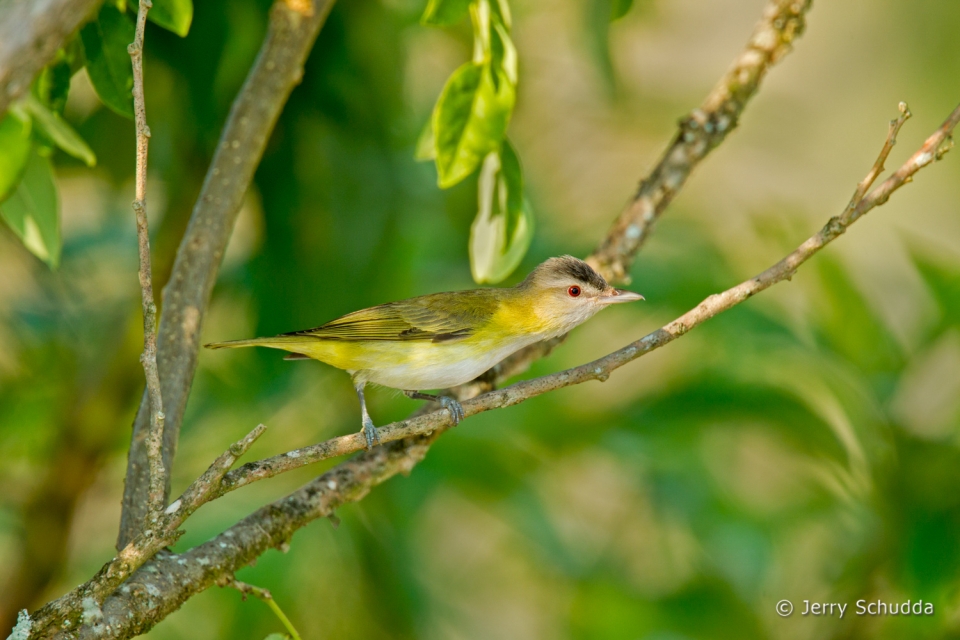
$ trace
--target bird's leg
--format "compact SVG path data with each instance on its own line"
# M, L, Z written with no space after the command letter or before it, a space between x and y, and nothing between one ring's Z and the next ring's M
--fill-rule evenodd
M376 428L369 414L365 403L364 390L365 383L361 382L355 382L355 388L360 402L362 421L362 426L361 433L363 433L366 439L366 447L369 451L375 444L380 444L380 439Z
M453 419L455 426L464 419L465 415L463 407L456 399L449 397L423 393L418 391L405 390L403 394L412 399L417 399L430 401L438 403L449 411Z

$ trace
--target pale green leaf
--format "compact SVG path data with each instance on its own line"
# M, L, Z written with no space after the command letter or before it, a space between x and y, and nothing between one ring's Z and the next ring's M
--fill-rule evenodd
M485 159L478 183L478 213L472 225L469 249L472 275L477 283L497 283L509 276L521 262L528 249L532 239L534 226L532 212L522 193L522 179L519 163L514 152L505 141L500 153L492 152Z
M418 138L414 154L415 160L420 161L435 160L435 147L432 120L428 120L421 132Z
M286 634L276 633L271 633L263 640L289 640L290 636Z
M438 180L440 188L448 188L472 173L489 153L498 149L506 129L515 101L515 87L505 76L502 70L493 68L488 64L481 65L467 63L455 71L448 81L435 107L432 120ZM494 81L494 73L498 80Z
M27 95L23 102L23 108L32 118L35 125L55 144L67 153L83 161L89 166L96 165L96 156L86 143L59 114L49 109L31 94Z
M470 4L470 0L429 0L426 8L420 20L421 24L428 26L449 26L457 23L461 21L467 16Z
M507 216L507 225L506 229L507 237L512 235L521 217L524 204L524 190L522 171L519 160L514 149L507 139L504 139L500 150L500 169L501 193L500 210Z
M153 0L152 7L147 15L149 20L181 37L185 37L189 32L193 16L193 0Z
M22 117L12 112L8 112L0 122L0 202L2 202L12 193L14 188L19 182L27 162L31 147L31 123L28 117Z
M495 44L493 48L494 54L493 58L495 64L499 67L510 82L515 86L518 81L518 56L517 51L506 29L499 21L495 21L495 31L496 37L492 39Z
M479 65L489 62L492 57L490 29L491 21L491 10L488 0L479 0L470 4L470 13L473 30L473 62Z
M59 263L61 248L59 202L51 162L34 151L29 154L23 176L11 195L0 207L0 215L21 240L26 248L52 268L56 268Z
M492 6L494 10L499 16L504 25L509 29L512 25L512 17L508 2L508 0L495 0Z
M114 5L107 3L102 6L97 18L89 23L80 30L86 59L86 65L91 82L102 102L119 114L133 119L133 110L132 89L133 85L132 64L127 47L134 39L134 26L129 17L117 10Z

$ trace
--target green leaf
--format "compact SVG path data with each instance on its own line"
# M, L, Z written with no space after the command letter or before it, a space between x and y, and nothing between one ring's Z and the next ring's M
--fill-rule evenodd
M153 0L152 7L147 15L149 20L181 37L185 37L189 32L193 16L193 0Z
M497 20L494 23L494 37L492 39L493 60L495 65L502 70L507 79L515 86L518 80L518 57L516 49L505 27Z
M473 32L473 63L482 64L489 62L492 58L490 29L491 19L491 10L488 0L480 0L470 4L470 13Z
M74 72L73 64L77 56L82 59L82 53L78 53L77 46L68 46L57 51L54 61L44 68L38 77L34 88L36 96L53 111L57 113L63 113L68 96L72 76Z
M429 0L426 8L420 20L421 24L428 26L449 26L457 23L461 21L467 16L470 4L470 0Z
M499 153L493 151L485 159L478 183L478 214L472 225L469 249L472 275L477 283L497 283L509 276L521 262L531 242L534 226L531 208L523 196L523 185L520 164L510 144L505 140Z
M626 15L630 10L633 4L633 0L610 0L610 20L614 21L619 19Z
M508 0L495 0L492 5L492 9L499 17L502 23L509 29L512 25L512 17L508 2Z
M522 168L515 151L507 139L504 139L500 150L500 173L499 178L502 182L501 191L506 193L501 208L507 216L507 225L506 232L508 237L513 234L521 216L521 212L524 205Z
M420 161L435 160L435 148L432 119L427 121L418 138L414 156L415 160Z
M133 103L131 90L133 85L132 64L127 47L134 39L134 26L130 19L111 4L104 4L95 20L87 24L81 31L81 37L87 62L86 64L92 85L103 103L119 114L133 119Z
M49 109L31 94L23 101L23 107L32 118L38 129L42 131L56 145L69 154L83 161L89 166L93 167L96 163L96 156L86 143L59 114Z
M263 640L290 640L290 636L286 634L276 633L271 633Z
M474 171L486 155L498 149L506 129L515 101L515 88L501 69L496 69L487 64L480 65L471 62L463 65L452 74L435 106L432 123L435 138L434 142L439 186L445 189L457 183ZM499 82L494 82L495 74Z
M43 71L39 79L39 87L42 92L41 95L45 101L55 113L63 113L67 101L72 74L70 66L67 62L61 62L49 66Z
M26 248L52 268L56 268L59 263L61 249L59 203L51 161L35 152L29 154L22 179L11 195L0 207L0 215L24 244Z
M617 96L617 80L610 49L610 28L611 17L617 10L617 0L590 0L585 4L586 14L583 24L589 50L599 72L608 96L612 98Z
M14 188L19 182L23 173L31 148L31 123L28 117L22 117L12 112L8 112L0 122L0 202L2 202L12 193Z
M71 76L79 71L85 66L86 62L81 38L78 32L67 42L61 50L63 54L63 60L70 66ZM60 52L58 52L57 60L60 60Z

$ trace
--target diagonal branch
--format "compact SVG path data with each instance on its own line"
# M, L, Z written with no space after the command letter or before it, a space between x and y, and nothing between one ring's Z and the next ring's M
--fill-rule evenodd
M440 411L380 428L381 438L389 443L361 454L331 469L292 494L258 510L217 537L182 554L161 553L135 573L126 583L103 602L100 623L80 629L80 638L124 638L144 632L191 597L242 568L270 548L284 548L296 530L318 518L333 515L336 507L362 499L372 488L399 473L408 473L425 455L431 443L452 423L446 411ZM950 147L952 133L960 121L960 105L899 169L868 194L861 197L786 257L757 276L710 297L669 324L607 356L575 368L515 384L462 403L467 415L513 405L546 392L592 380L605 380L614 370L680 337L716 315L730 309L779 282L790 279L802 264L846 231L849 226L872 209L885 203L895 191L910 181L920 169L941 158ZM883 164L903 120L910 114L903 108L898 125L892 128L875 167Z
M636 193L614 224L604 240L587 261L610 281L627 281L630 266L636 253L649 236L655 223L699 163L737 126L740 117L750 99L754 96L769 68L790 52L793 43L805 30L805 15L811 6L811 0L772 0L766 8L747 45L701 105L681 120L678 132L652 172L641 181Z
M266 37L254 64L233 104L186 232L180 245L169 281L164 290L158 340L158 362L165 408L165 425L163 443L163 464L167 470L171 469L183 416L196 367L201 326L227 243L245 194L261 158L269 136L290 93L300 81L304 62L333 4L333 0L274 0ZM145 395L135 420L129 455L117 548L122 549L140 532L145 513L149 488L149 468L145 442L149 429L149 403ZM169 493L169 475L164 493Z

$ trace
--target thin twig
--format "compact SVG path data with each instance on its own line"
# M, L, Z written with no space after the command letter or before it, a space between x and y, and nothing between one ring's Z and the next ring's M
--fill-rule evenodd
M158 332L158 355L166 417L163 446L164 465L171 468L184 412L196 369L202 323L225 249L242 203L277 119L292 90L301 80L305 60L333 4L333 0L274 0L264 41L242 88L235 99L178 251L169 281L163 291L163 305ZM147 458L144 437L149 428L148 401L143 399L135 421L129 453L117 547L121 550L142 531L148 490Z
M220 495L219 489L223 478L237 460L246 453L253 444L266 431L266 425L260 424L243 438L232 445L213 462L204 473L191 484L178 499L171 503L159 518L155 529L146 530L130 543L90 581L67 595L92 597L99 600L114 590L134 571L144 564L159 550L174 543L182 533L177 530L184 520L206 502Z
M811 0L771 0L745 48L700 106L680 121L679 130L652 172L640 182L637 192L613 225L602 243L587 261L610 281L628 281L629 268L636 253L649 236L655 223L695 168L736 126L747 104L756 92L768 69L790 51L793 43L805 30L805 15L811 6Z
M903 125L912 115L906 102L900 102L898 106L900 114L890 121L887 139L872 168L865 178L858 184L852 197L847 207L847 211L852 210L858 206L869 189L884 170L886 160L896 143L896 137Z
M164 527L171 533L177 529L184 520L201 506L222 494L221 489L222 481L238 459L246 453L253 444L265 431L267 426L260 424L239 441L235 443L215 460L202 475L198 478L165 510L164 514L169 517L164 523Z
M293 640L301 640L301 637L289 619L284 613L276 602L269 590L261 588L234 579L230 579L226 585L240 591L245 600L248 595L252 595L257 598L266 603L288 631Z
M144 32L148 12L152 5L150 0L140 0L137 16L134 42L128 46L133 68L133 97L137 144L136 159L135 199L133 204L136 220L139 251L139 281L142 294L144 349L140 359L144 370L150 409L150 429L146 438L147 457L149 466L149 486L147 518L155 518L163 506L165 497L166 475L162 454L164 415L157 360L156 316L157 310L153 290L148 224L146 210L147 165L150 130L146 122L142 62Z

